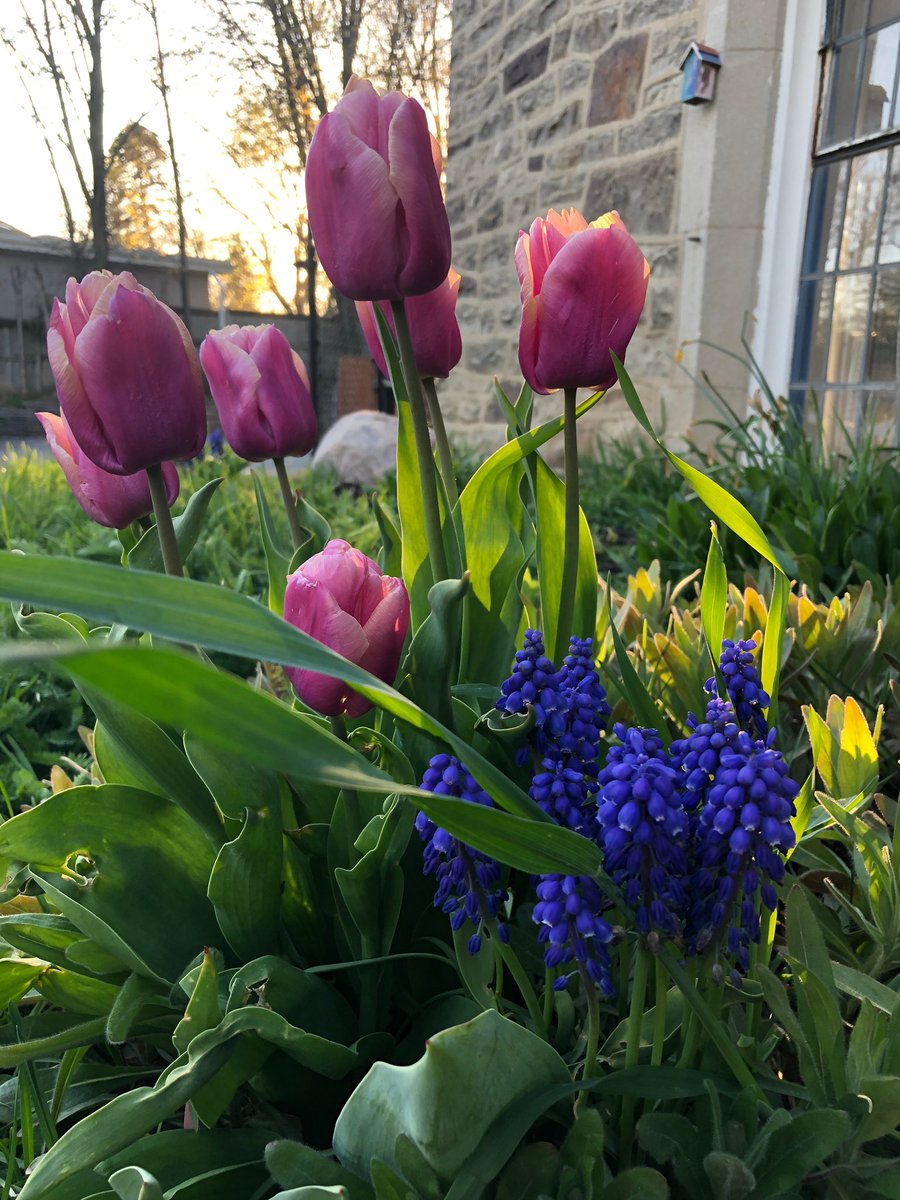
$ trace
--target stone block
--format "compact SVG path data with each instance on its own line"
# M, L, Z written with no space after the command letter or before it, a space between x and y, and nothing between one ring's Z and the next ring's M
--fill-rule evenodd
M544 165L544 154L529 156L527 165L529 172L538 172L542 170Z
M477 228L479 232L490 231L501 225L503 218L503 202L501 196L497 196L493 201L481 208L477 221Z
M649 290L651 321L651 328L655 331L667 331L673 327L676 299L675 287L671 284L660 282L654 282L652 278Z
M641 88L648 41L646 32L621 39L614 43L596 59L591 87L591 96L587 122L589 127L627 119L633 116L637 109Z
M609 163L591 177L586 208L592 212L602 213L614 208L618 210L632 233L669 233L673 225L677 172L677 154L674 148L662 154Z
M559 75L559 85L561 96L566 97L577 91L581 94L592 72L592 67L590 61L585 59L578 59L564 63Z
M494 374L504 363L504 356L502 350L494 340L482 342L469 343L466 355L466 363L474 371Z
M572 25L569 24L558 28L554 31L551 52L551 62L556 62L565 57L568 52L572 29Z
M698 7L697 0L633 0L624 7L623 15L625 28L644 28L667 17L691 11L696 11Z
M619 28L620 18L618 10L608 10L592 11L589 16L575 25L575 44L578 51L593 54L605 48L612 40Z
M679 135L681 128L682 110L680 105L654 111L634 121L619 131L619 153L624 156L647 150L671 141Z
M556 92L556 82L546 77L536 86L527 88L523 94L517 98L516 103L517 114L520 119L527 119L535 113L555 106Z
M651 273L654 278L670 276L677 274L679 269L679 249L676 243L653 246L646 246L642 248L651 268Z
M507 93L542 76L547 68L551 38L547 37L527 49L505 67L503 77L503 91Z
M691 42L699 36L695 17L691 15L666 24L652 30L647 75L648 80L653 80L679 72L682 60Z
M664 79L650 85L644 90L642 107L645 109L680 104L681 77L679 75Z
M567 136L581 125L581 113L582 107L580 102L575 102L568 105L554 116L531 129L528 134L528 140L529 146L538 147Z

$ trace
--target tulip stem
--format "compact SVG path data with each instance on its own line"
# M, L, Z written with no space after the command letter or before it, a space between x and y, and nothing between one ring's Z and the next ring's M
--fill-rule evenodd
M455 505L458 499L458 491L451 450L447 435L434 378L429 377L423 380L431 422L435 435L440 471L450 506Z
M564 473L565 495L564 556L554 660L560 665L568 651L569 641L574 632L573 628L578 569L580 508L579 503L579 479L576 416L576 403L577 389L566 387L564 397Z
M447 579L448 573L443 538L434 459L428 427L425 397L417 367L403 300L392 301L392 308L404 375L410 406L422 492L422 504L433 579L435 583Z
M169 506L161 463L147 467L147 474L156 522L156 526L165 572L173 576L184 576L177 540Z
M287 517L291 535L293 550L298 551L305 540L298 518L296 498L289 481L283 457L273 457L273 462L278 480Z

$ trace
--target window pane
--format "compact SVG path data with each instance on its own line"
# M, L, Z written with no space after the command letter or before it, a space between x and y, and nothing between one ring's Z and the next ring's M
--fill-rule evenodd
M885 263L900 262L900 150L895 146L892 153L893 157L888 178L888 186L887 203L884 209L884 222L881 228L881 247L878 253L878 261Z
M868 351L866 378L873 381L896 381L898 377L898 324L900 320L900 266L891 269L880 271L877 276Z
M875 259L875 248L881 212L888 151L884 150L876 153L860 155L851 160L849 185L839 261L840 270L872 265Z
M831 144L851 138L856 125L857 78L861 57L865 44L862 40L856 40L836 49L834 53L830 93L829 113L824 144Z
M856 441L856 431L861 409L861 398L858 392L850 390L831 390L824 393L821 409L821 434L825 448L833 452L846 453Z
M795 382L820 381L825 378L825 354L834 293L834 278L801 281L798 303L798 318L795 357L791 376Z
M811 188L805 250L802 273L809 274L835 270L849 169L848 161L844 161L823 167L819 167L814 170Z
M862 31L866 18L867 0L843 0L839 36L844 37Z
M866 41L866 50L855 131L856 136L868 135L890 127L893 95L898 51L900 44L900 23L887 27L872 35Z
M871 12L868 23L871 28L889 20L900 20L900 0L872 0Z
M850 383L858 382L862 377L871 280L870 273L839 277L835 285L834 310L826 373L828 381Z
M877 446L896 446L898 442L898 410L896 394L881 392L870 392L864 395L862 407L861 434L870 437Z

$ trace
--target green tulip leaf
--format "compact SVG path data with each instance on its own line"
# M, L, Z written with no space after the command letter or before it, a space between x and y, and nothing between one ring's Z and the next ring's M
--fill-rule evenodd
M225 479L217 478L209 481L190 497L183 512L172 520L182 562L187 560L202 531L206 516L214 494ZM128 555L128 566L142 570L162 572L164 567L156 526L146 531Z
M227 942L239 959L248 960L261 954L277 953L281 945L280 925L282 860L282 831L279 803L273 806L247 808L243 827L235 840L225 843L220 850L209 879L208 896L215 909L218 923Z
M212 847L194 823L172 803L152 793L117 785L75 787L55 794L42 804L5 822L0 828L0 854L29 862L35 874L49 887L58 906L82 932L104 944L98 929L109 928L116 940L105 947L134 970L174 982L185 965L204 945L214 944L219 936L212 909L206 898L206 886L214 860ZM148 907L152 907L155 920L147 922Z
M265 556L268 580L268 605L270 610L278 616L283 614L285 588L290 566L291 556L279 545L277 532L261 480L257 472L251 472L255 494L260 532Z
M333 1144L338 1159L351 1171L365 1176L373 1159L378 1158L395 1167L395 1146L402 1133L416 1146L433 1171L445 1182L452 1181L481 1142L489 1127L509 1105L540 1087L568 1081L568 1071L562 1059L540 1038L491 1010L463 1025L441 1031L428 1042L424 1057L408 1068L376 1063L353 1093L337 1119ZM471 1087L473 1063L480 1064L480 1086Z

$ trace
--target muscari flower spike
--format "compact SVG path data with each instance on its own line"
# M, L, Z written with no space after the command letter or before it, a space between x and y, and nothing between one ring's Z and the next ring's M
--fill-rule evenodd
M725 638L719 665L729 697L733 705L740 726L755 737L765 739L768 733L765 711L769 706L770 698L763 688L754 658L757 647L755 640L746 639L735 642ZM714 677L707 681L706 689L715 695L716 682Z
M433 822L424 812L419 811L414 825L425 844L423 852L425 874L434 874L438 883L433 904L449 915L452 929L459 930L468 919L475 930L468 943L469 954L476 954L481 946L483 921L490 921L501 941L509 941L506 925L497 918L508 895L500 882L500 868L495 860L459 840ZM438 754L431 759L422 779L421 789L491 807L492 800L458 759L446 754Z
M745 730L740 732L733 746L723 752L697 821L695 856L698 864L691 881L691 895L695 897L690 916L689 951L699 954L716 942L736 965L730 974L736 986L750 965L749 946L760 941L760 924L757 909L757 892L764 907L773 912L777 904L775 887L784 877L784 856L796 842L791 824L799 787L788 775L788 766L773 745L775 730L765 740L753 740Z
M546 654L541 632L536 630L525 630L523 649L516 652L513 672L501 686L501 693L496 703L496 709L511 714L524 713L528 704L534 709L535 723L529 734L529 741L539 753L544 753L552 742L563 733L565 726L564 702L558 690L560 674ZM524 746L519 755L519 765L524 765L528 758L528 748Z
M687 738L673 741L670 747L670 761L678 772L684 809L691 815L698 812L710 783L719 765L723 754L734 748L740 731L732 702L714 697L707 704L704 721L700 721L693 713L689 713L687 721L690 732Z
M613 938L613 930L601 915L606 902L595 881L588 877L548 874L540 877L537 887L538 899L531 917L539 927L538 940L547 947L544 954L545 965L551 970L574 963L576 969L558 974L553 985L555 990L565 989L573 973L582 972L608 995L613 994L610 957L607 947Z
M682 880L688 869L685 848L688 820L678 788L678 775L655 729L626 728L618 723L613 729L623 745L612 747L599 778L598 812L599 840L604 850L606 871L622 890L626 904L633 909L638 929L645 934L653 929L670 934L679 934L686 897Z

